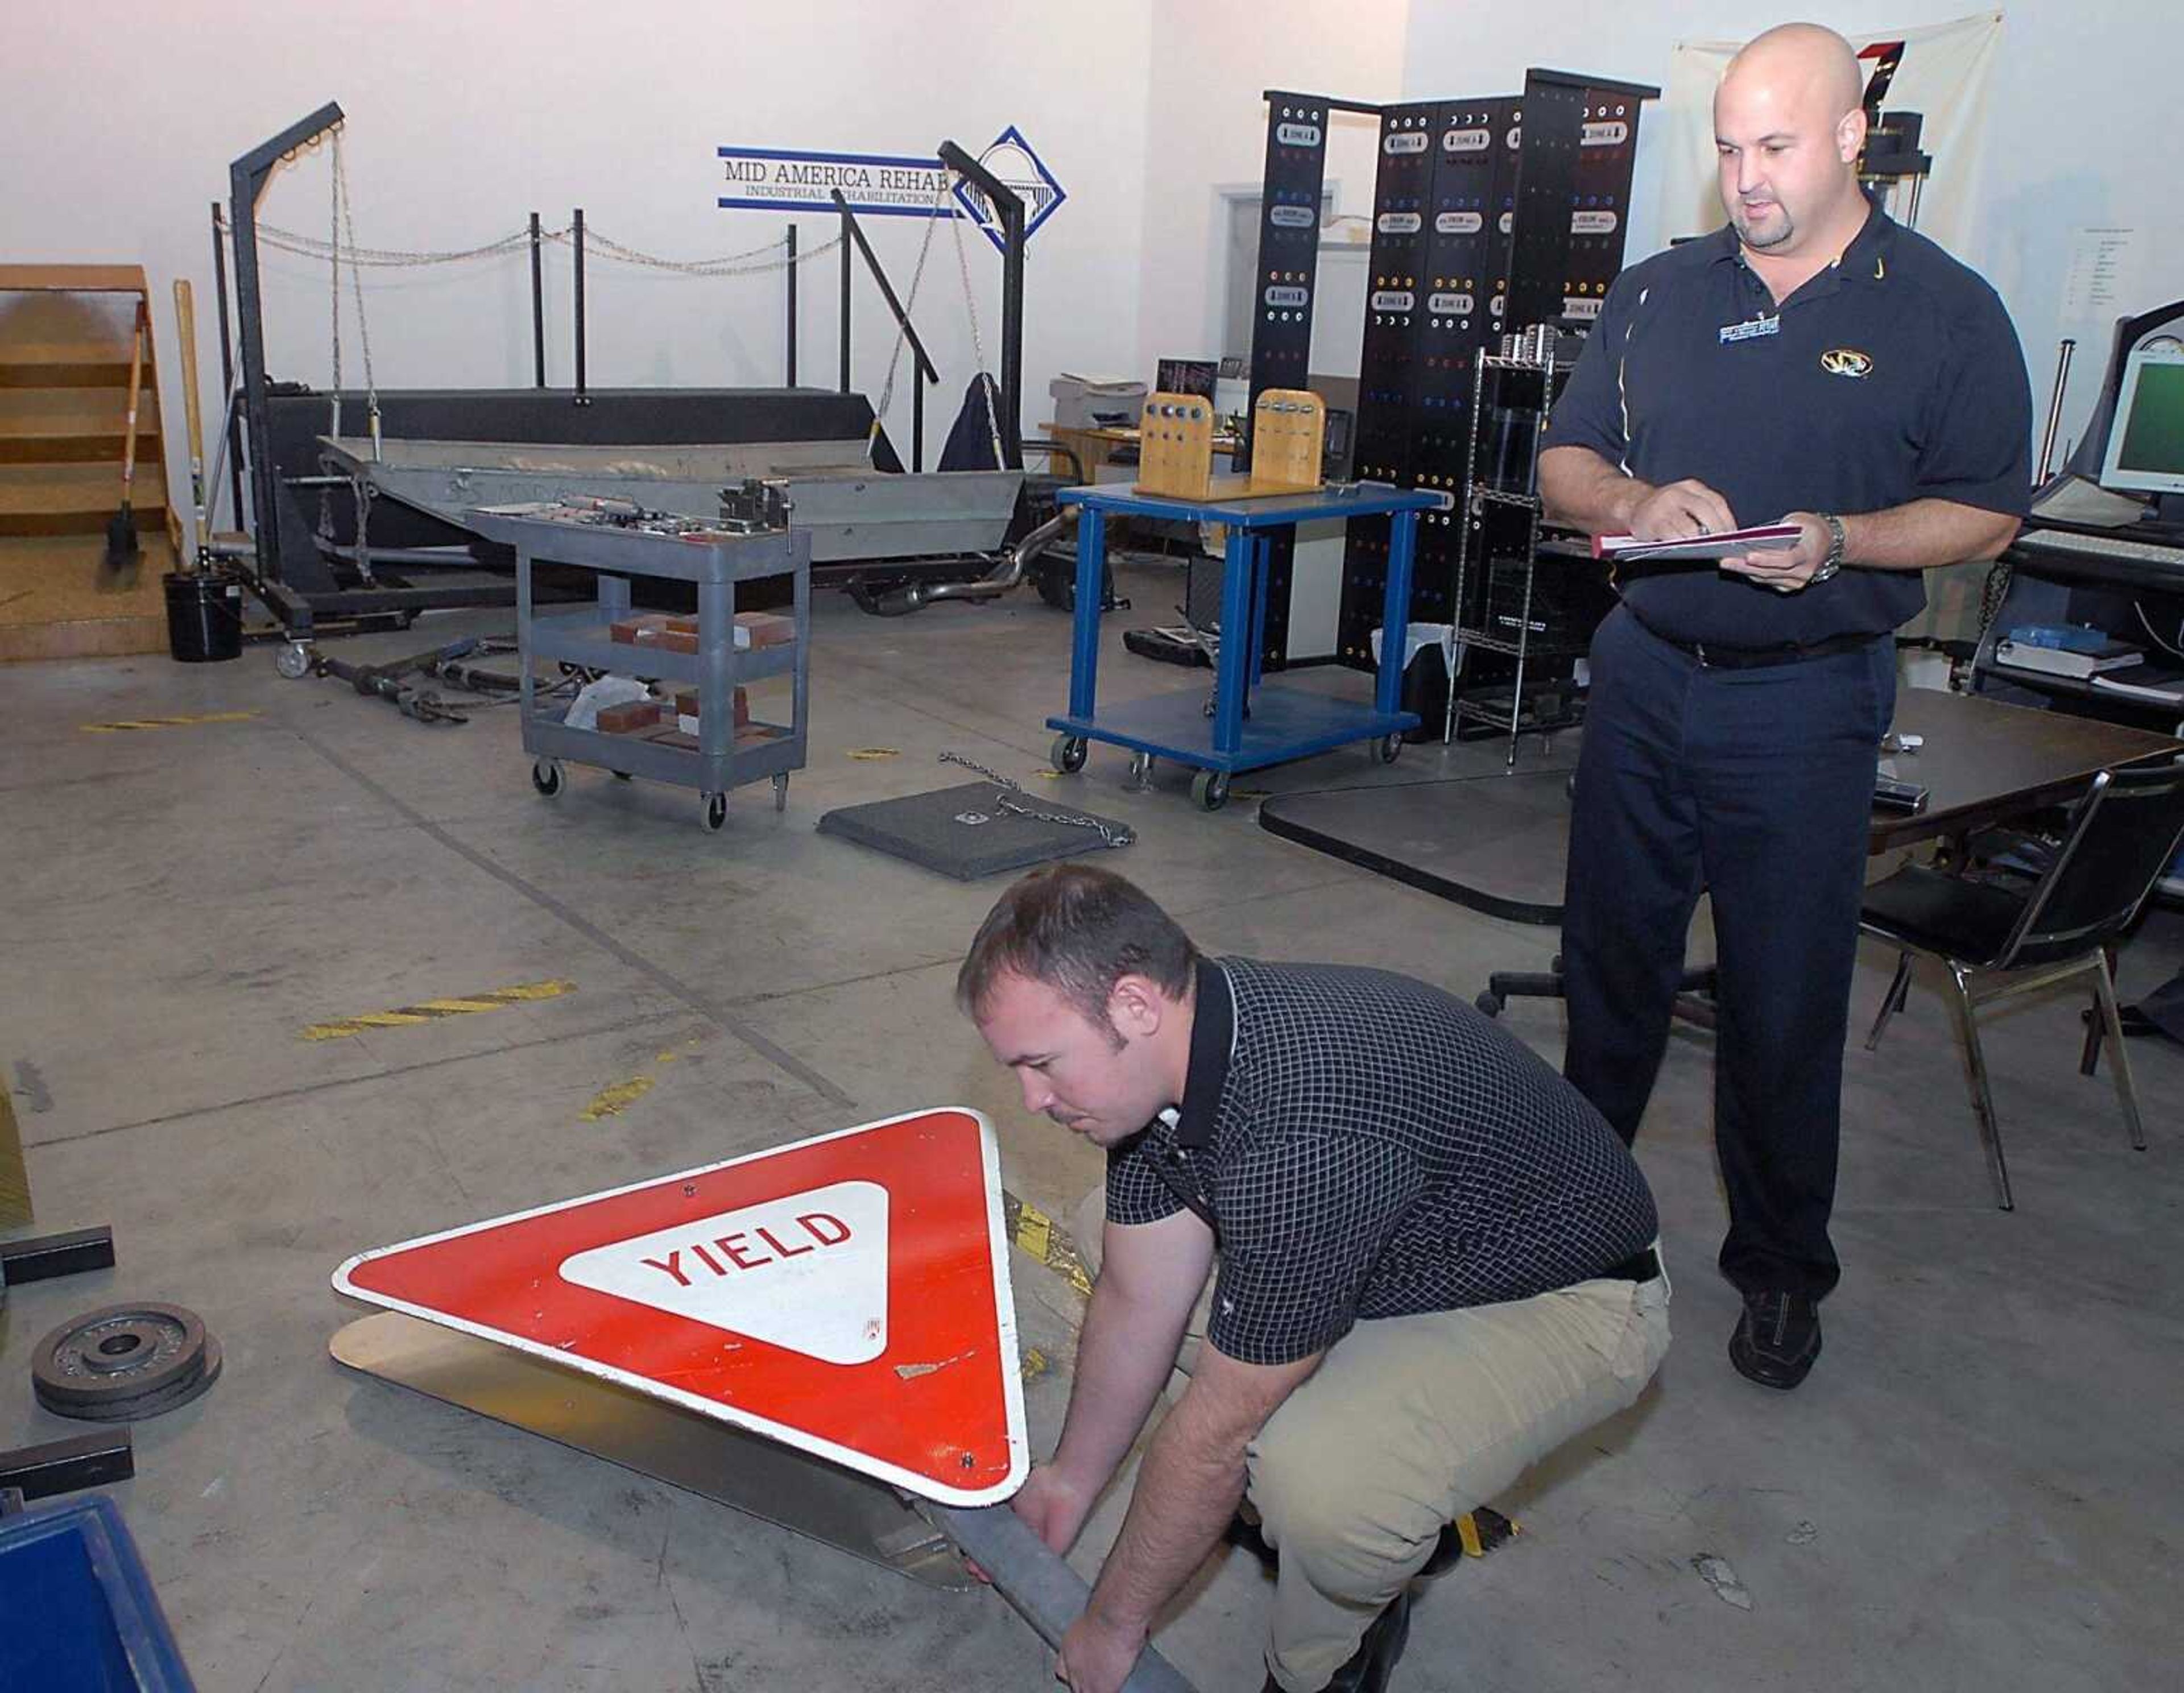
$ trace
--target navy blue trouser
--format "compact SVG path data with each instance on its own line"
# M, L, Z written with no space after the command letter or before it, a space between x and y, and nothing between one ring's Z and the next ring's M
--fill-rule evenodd
M1827 1234L1837 1166L1841 1068L1878 747L1893 715L1896 669L1892 641L1797 662L1748 669L1713 668L1649 632L1621 607L1603 621L1592 646L1591 697L1576 783L1562 940L1570 1032L1564 1072L1629 1144L1635 1138L1663 1056L1691 917L1702 889L1711 895L1719 977L1714 1131L1730 1219L1720 1267L1741 1290L1787 1289L1819 1299L1835 1286L1841 1270Z

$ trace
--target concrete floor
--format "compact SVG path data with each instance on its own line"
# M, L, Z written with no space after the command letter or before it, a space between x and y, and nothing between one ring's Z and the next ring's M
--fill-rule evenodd
M919 1106L962 1101L996 1117L1010 1190L1060 1217L1097 1180L1096 1156L1020 1107L949 1001L956 957L1000 883L961 885L812 833L826 808L952 783L945 748L1133 823L1139 841L1112 860L1168 905L1209 950L1391 965L1472 994L1490 969L1542 963L1552 933L1488 921L1267 835L1244 796L1212 816L1190 808L1179 771L1127 793L1121 755L1097 749L1081 779L1043 782L1046 715L1065 698L1067 621L1028 596L884 621L826 596L816 613L811 753L780 817L761 788L737 797L724 834L703 833L694 795L581 771L555 802L533 794L508 710L459 729L421 727L332 683L279 681L265 649L226 666L110 660L0 669L0 1066L21 1121L42 1228L111 1222L121 1257L114 1272L15 1289L0 1331L0 1445L79 1432L31 1401L26 1358L53 1323L123 1297L192 1306L225 1343L226 1374L206 1398L136 1428L139 1477L116 1490L199 1684L208 1689L958 1689L1046 1685L1038 1640L996 1597L937 1594L776 1528L333 1366L326 1338L352 1315L326 1278L350 1252ZM1847 1267L1815 1376L1793 1396L1747 1386L1722 1357L1736 1300L1710 1267L1723 1219L1708 1133L1709 1043L1678 1037L1638 1151L1660 1199L1676 1288L1677 1347L1641 1405L1563 1454L1508 1501L1522 1538L1450 1576L1418 1606L1404 1690L2020 1688L2049 1693L2171 1685L2183 1651L2174 1517L2184 1494L2181 1051L2133 1043L2152 1150L2131 1152L2106 1082L2075 1074L2076 1003L2048 1000L1997 1015L1991 1046L2020 1209L1994 1210L1944 1007L1926 982L1878 1054L1849 1053L1839 1241ZM1255 1687L1266 1590L1241 1555L1216 1562L1160 1644L1204 1690ZM1413 748L1392 771L1352 749L1239 783L1261 791L1498 771L1497 749ZM312 1043L307 1024L553 977L577 991L496 1012ZM1103 698L1201 683L1121 653L1119 627L1167 620L1144 611L1109 621ZM2177 968L2184 920L2158 911L2123 960L2126 999ZM343 647L382 656L501 620L478 615ZM248 719L96 735L85 723L233 711ZM1509 1026L1558 1056L1557 1009L1514 1004ZM1122 572L1141 609L1179 597L1172 566ZM1750 1608L1725 1603L1693 1568L1707 1554L1734 1567ZM1019 1298L1067 1313L1052 1278L1018 1255ZM654 1086L616 1116L585 1117L602 1089L643 1077ZM1067 1367L1031 1384L1034 1424L1051 1431ZM1892 961L1865 957L1852 1015L1870 1018ZM1120 1522L1111 1497L1075 1559L1089 1573ZM1361 677L1321 671L1312 685L1362 693Z

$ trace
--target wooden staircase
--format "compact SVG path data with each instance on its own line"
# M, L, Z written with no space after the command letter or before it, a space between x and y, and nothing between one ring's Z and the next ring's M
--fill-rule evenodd
M0 660L165 652L167 643L162 575L174 569L182 537L165 488L165 455L153 359L148 331L137 417L137 454L131 508L143 549L136 584L126 592L102 591L98 578L107 526L119 508L132 331L138 309L150 305L143 270L135 266L0 265Z

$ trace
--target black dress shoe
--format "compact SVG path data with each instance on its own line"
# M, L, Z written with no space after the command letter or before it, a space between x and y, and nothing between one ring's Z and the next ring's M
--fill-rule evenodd
M1746 1292L1743 1312L1727 1347L1732 1365L1746 1378L1763 1386L1782 1390L1795 1389L1805 1378L1822 1349L1821 1329L1815 1301L1802 1295L1786 1291Z
M1340 1668L1319 1693L1385 1693L1394 1668L1407 1643L1412 1589L1407 1584L1367 1630L1353 1656ZM1283 1693L1279 1685L1269 1673L1262 1693Z

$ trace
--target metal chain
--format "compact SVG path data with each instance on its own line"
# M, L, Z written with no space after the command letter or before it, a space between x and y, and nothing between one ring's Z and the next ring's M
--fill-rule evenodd
M352 263L350 270L364 367L368 417L376 458L380 454L381 419L376 389L376 380L359 270ZM342 147L342 127L337 126L332 136L332 161L343 235L350 249L355 247L352 205Z
M946 203L953 175L944 170L941 171L930 214L887 368L887 373L866 441L866 463L872 464L883 424L892 404L901 354L906 342L909 328L942 207ZM913 384L922 379L913 367Z
M530 242L528 230L520 230L475 248L444 251L419 251L359 248L352 242L324 241L261 222L254 227L259 245L307 258L330 259L338 250L343 261L352 267L420 269L501 258L525 250ZM789 268L785 255L766 259L760 255L783 253L783 241L719 259L687 261L664 259L604 239L589 225L585 234L588 250L599 247L604 257L670 272L701 276L753 275ZM839 236L813 248L800 249L794 262L800 266L833 252L842 244ZM571 227L541 231L541 240L568 246L573 241ZM232 237L224 212L217 225L223 239Z
M1008 468L994 405L994 383L991 376L983 348L975 301L975 294L962 232L963 220L960 214L951 218L967 311L981 392L983 398L996 467Z
M1032 820L1089 829L1100 834L1103 846L1112 849L1125 848L1134 842L1134 833L1128 826L1111 824L1097 817L1043 809L1024 804L1011 796L1026 793L1020 783L952 751L944 750L939 755L939 761L961 766L995 783L1000 790L993 804L997 810Z

